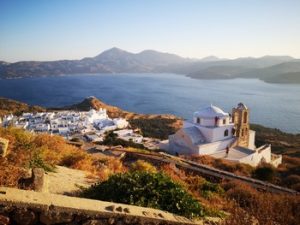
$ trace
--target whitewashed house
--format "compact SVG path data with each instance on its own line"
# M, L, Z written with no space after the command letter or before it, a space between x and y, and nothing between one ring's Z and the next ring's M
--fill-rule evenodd
M143 139L143 136L138 134L134 133L132 129L124 129L122 130L118 130L113 132L118 135L118 139L119 138L126 141L131 141L135 143L142 143Z

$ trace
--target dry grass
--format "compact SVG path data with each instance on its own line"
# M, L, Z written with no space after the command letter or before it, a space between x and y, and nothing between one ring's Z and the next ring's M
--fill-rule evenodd
M0 160L0 184L4 186L16 186L18 180L22 175L26 169L33 165L39 167L50 168L56 165L66 166L67 167L87 171L101 179L107 179L110 174L118 172L122 172L126 170L121 161L112 157L104 156L103 157L90 155L81 149L72 145L67 144L63 138L59 136L53 136L46 134L33 134L23 130L10 127L12 128L0 128L0 136L9 140L8 154L6 158Z
M143 160L137 160L137 161L131 164L130 167L130 171L143 171L147 172L156 173L157 171L156 167L154 166L150 163Z
M238 215L234 214L228 219L231 222L226 224L236 225L234 224L249 224L244 221L245 219L251 221L253 217L257 219L261 225L270 225L274 224L291 225L296 225L300 220L300 214L298 213L300 210L300 197L298 196L285 195L259 192L256 190L244 184L237 182L230 182L223 185L224 189L227 190L226 194L228 198L228 201L234 201L237 205L228 204L225 210L234 213L238 213ZM242 215L238 216L239 214L237 206L243 209L248 215L243 217Z

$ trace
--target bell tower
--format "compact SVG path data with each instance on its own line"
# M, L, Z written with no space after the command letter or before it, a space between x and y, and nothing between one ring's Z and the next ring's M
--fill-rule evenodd
M249 143L249 132L250 128L249 123L249 110L243 103L239 103L237 107L232 109L232 119L234 124L235 134L236 138L237 136L237 145L243 147L247 147L248 149Z

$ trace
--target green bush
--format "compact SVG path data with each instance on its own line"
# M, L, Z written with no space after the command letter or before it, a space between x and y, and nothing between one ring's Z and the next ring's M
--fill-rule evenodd
M201 185L201 193L203 197L209 199L215 194L223 194L224 192L224 190L219 184L213 183L207 181L205 182Z
M29 168L41 168L45 170L43 171L50 172L54 172L55 167L45 162L40 154L36 152L36 154L35 152L29 162Z
M84 197L101 200L128 204L146 207L156 208L180 215L190 218L203 216L203 209L199 202L194 199L182 186L174 182L167 176L161 173L135 172L112 175L108 180L94 185L83 192L82 196Z

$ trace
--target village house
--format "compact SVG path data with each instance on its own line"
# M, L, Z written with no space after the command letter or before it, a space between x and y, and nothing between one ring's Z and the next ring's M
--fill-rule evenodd
M255 131L250 130L249 119L249 110L243 103L239 103L237 107L232 109L232 115L215 106L211 105L194 113L192 122L185 122L182 128L174 134L169 136L169 140L168 151L173 154L180 155L209 155L216 158L220 158L232 161L248 164L252 166L256 166L263 162L269 163L277 167L281 163L282 159L281 155L276 155L271 153L271 145L267 144L257 148L255 145Z
M5 126L11 125L31 131L38 132L47 132L53 134L58 134L68 138L75 134L80 134L85 135L87 134L86 138L91 141L98 141L103 140L103 137L106 131L121 129L127 128L129 124L125 119L121 118L116 118L112 119L108 117L106 109L96 110L92 109L88 112L66 111L49 112L35 113L24 113L19 117L11 115L6 115L3 119L2 126L7 127Z
M118 139L119 138L126 141L131 141L135 143L142 143L143 139L143 136L135 133L134 132L132 129L124 129L122 130L118 130L113 132L118 135Z

